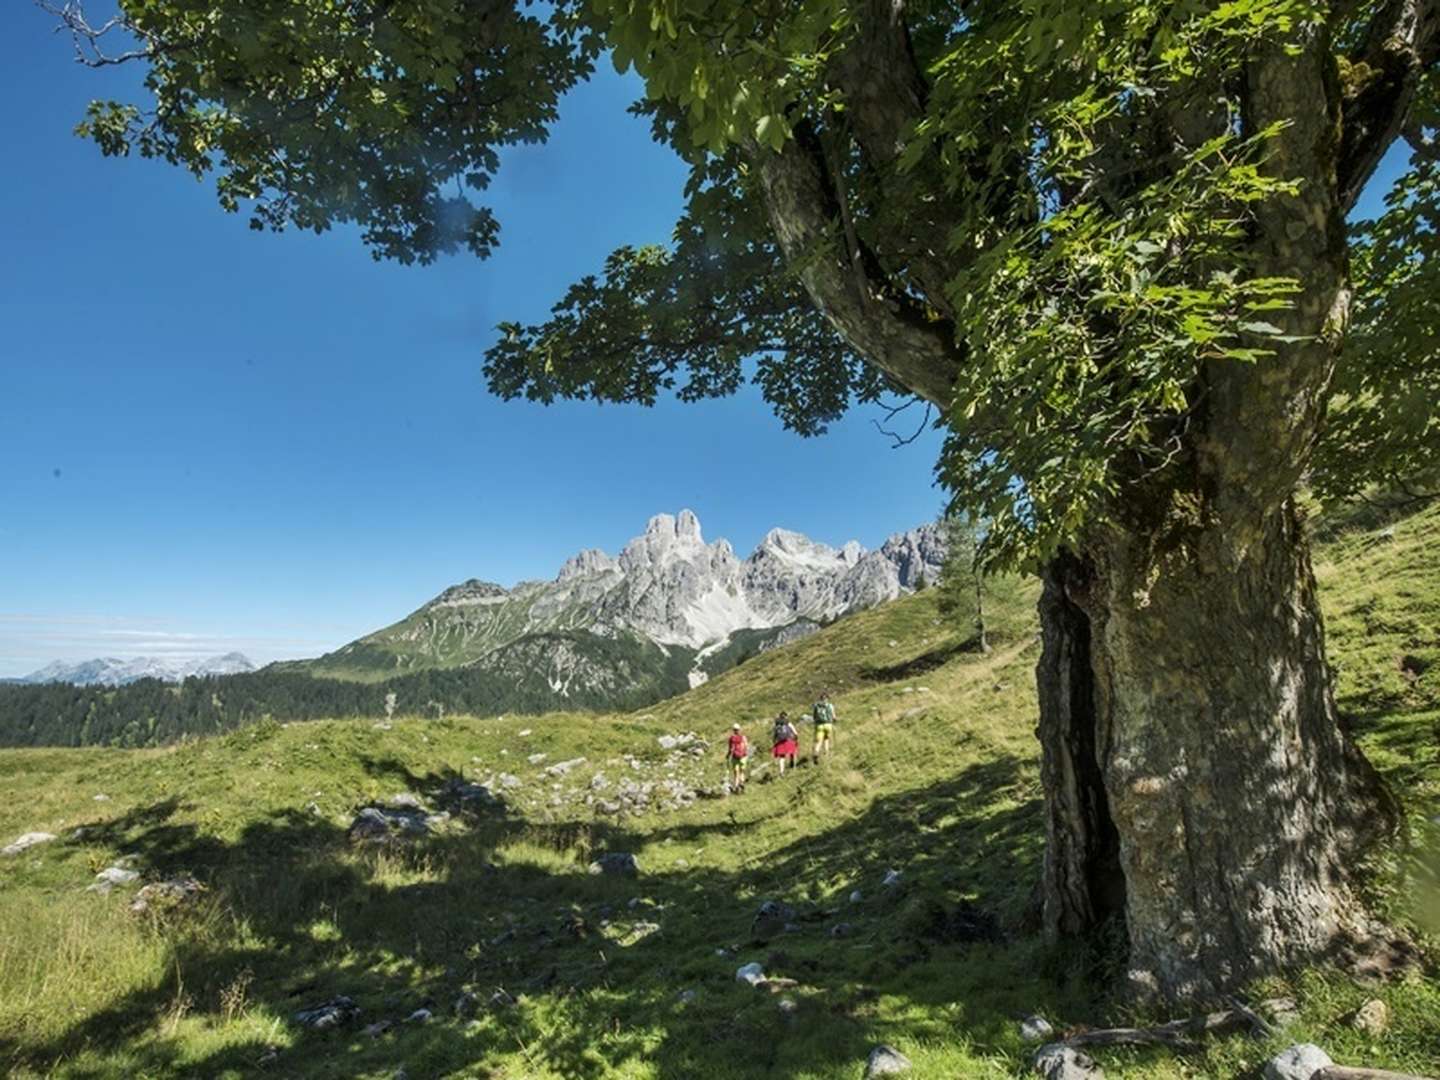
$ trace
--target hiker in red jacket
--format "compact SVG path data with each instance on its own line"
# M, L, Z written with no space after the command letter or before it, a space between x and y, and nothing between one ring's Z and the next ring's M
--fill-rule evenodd
M772 734L773 740L773 756L778 762L779 774L782 778L788 764L791 768L795 768L798 749L798 731L790 721L787 713L782 711L775 720Z
M750 753L749 745L739 723L734 723L727 744L727 763L729 767L729 786L732 793L743 791L745 786L746 767Z

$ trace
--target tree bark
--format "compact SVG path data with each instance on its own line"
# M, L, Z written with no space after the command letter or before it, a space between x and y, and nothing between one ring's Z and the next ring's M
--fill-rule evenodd
M1048 836L1044 886L1045 926L1053 936L1086 932L1114 917L1124 918L1129 946L1128 983L1143 996L1183 999L1216 998L1255 977L1334 957L1340 949L1364 946L1381 934L1362 911L1352 880L1358 859L1394 815L1380 781L1338 723L1324 651L1323 626L1302 528L1289 502L1238 544L1225 529L1203 530L1157 569L1152 551L1129 532L1100 536L1082 558L1065 554L1046 567L1041 613L1046 640L1038 671Z

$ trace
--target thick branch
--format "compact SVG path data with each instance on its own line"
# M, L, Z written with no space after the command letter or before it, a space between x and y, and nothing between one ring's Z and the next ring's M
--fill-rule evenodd
M746 150L758 173L772 227L788 264L797 272L813 302L835 329L864 357L905 388L943 409L949 407L959 355L950 321L930 319L902 297L896 296L870 273L858 274L833 234L839 215L833 188L827 181L823 158L811 133L799 128L779 152L754 145Z
M1343 134L1338 166L1338 177L1342 208L1349 212L1387 150L1402 132L1422 71L1440 57L1440 0L1389 0L1375 14L1362 42L1345 66L1342 108Z
M884 261L897 263L894 269L912 281L934 308L953 319L953 310L944 287L955 274L944 254L949 236L958 223L934 193L943 190L922 164L909 174L900 173L897 166L909 131L924 117L927 88L914 55L904 16L904 0L863 0L856 13L854 37L836 59L828 74L846 98L844 116L868 168L876 179L885 205L903 205L911 209L905 219L905 234L894 237L896 243L880 253ZM924 184L931 197L920 197L919 185Z

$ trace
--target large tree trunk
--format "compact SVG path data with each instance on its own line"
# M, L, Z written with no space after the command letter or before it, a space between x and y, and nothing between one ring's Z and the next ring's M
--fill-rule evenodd
M1147 543L1127 531L1098 539L1083 557L1064 555L1047 566L1041 610L1046 644L1038 670L1049 843L1044 880L1045 924L1052 934L1082 933L1111 918L1123 917L1129 943L1129 980L1134 991L1174 998L1214 997L1252 977L1323 959L1375 935L1352 886L1357 859L1391 815L1381 783L1337 722L1313 577L1297 514L1288 502L1243 540L1224 529L1199 530L1160 561Z

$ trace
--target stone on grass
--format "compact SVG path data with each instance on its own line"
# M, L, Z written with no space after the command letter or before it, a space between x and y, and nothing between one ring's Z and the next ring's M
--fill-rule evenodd
M423 805L419 797L409 792L392 795L386 802L391 808L423 810Z
M1385 1002L1379 999L1371 999L1361 1006L1351 1018L1351 1027L1373 1038L1379 1038L1387 1030L1389 1023L1389 1009Z
M537 752L527 756L527 762L531 765L539 765L547 759L548 754L541 752Z
M849 902L852 904L858 904L862 903L864 898L861 890L855 888L849 895Z
M133 883L140 877L139 873L133 870L118 866L111 866L97 873L94 882L86 889L103 895L109 893L115 886Z
M327 1030L345 1025L359 1015L361 1011L352 998L342 995L298 1011L294 1015L294 1021L302 1026L317 1030Z
M882 885L887 888L893 888L899 885L902 876L900 871L892 868L887 870L882 881Z
M795 918L795 909L790 905L781 901L767 900L761 904L752 922L751 934L756 941L766 941L784 932L786 925Z
M473 992L465 991L458 996L454 1005L454 1012L461 1017L471 1016L477 1011L479 1004L479 999Z
M638 876L640 870L638 861L633 854L626 852L609 852L602 855L590 864L589 871L592 875L611 875L632 877Z
M376 807L365 807L360 810L350 824L347 834L352 841L369 842L384 842L395 836L410 833L423 833L427 830L422 813L406 809L384 809Z
M1019 1027L1022 1040L1029 1043L1042 1043L1051 1038L1054 1033L1053 1027L1044 1017L1037 1015L1030 1015L1021 1020Z
M902 1074L910 1071L913 1067L912 1062L904 1055L894 1048L882 1043L871 1050L867 1060L865 1075L866 1080L876 1077Z
M1096 1062L1087 1055L1071 1047L1056 1043L1041 1046L1033 1061L1033 1070L1046 1080L1103 1080L1104 1072Z
M794 1015L798 1009L798 1005L793 998L781 998L777 1004L778 1009L782 1015L789 1017Z
M840 922L833 925L830 929L829 933L832 938L840 938L850 936L854 929L853 925L847 922Z
M204 889L200 882L192 877L177 877L170 879L152 883L140 889L130 907L131 912L141 913L151 910L169 910L190 902L197 898Z
M677 1001L681 1004L689 1004L694 1002L697 998L697 994L695 990L691 989L684 989L677 996Z
M55 840L56 835L44 832L29 832L20 836L13 842L0 850L0 854L11 856L17 855L35 846Z
M766 981L762 965L757 962L753 962L741 966L736 972L736 980L752 986L757 986Z
M362 1033L371 1038L378 1038L387 1032L394 1026L392 1021L388 1020L381 1020L368 1025L362 1029Z
M417 1009L406 1018L406 1023L428 1023L433 1017L431 1010L422 1007Z
M1333 1064L1332 1060L1327 1053L1317 1046L1310 1043L1294 1044L1266 1062L1263 1074L1265 1080L1310 1080L1316 1072Z

